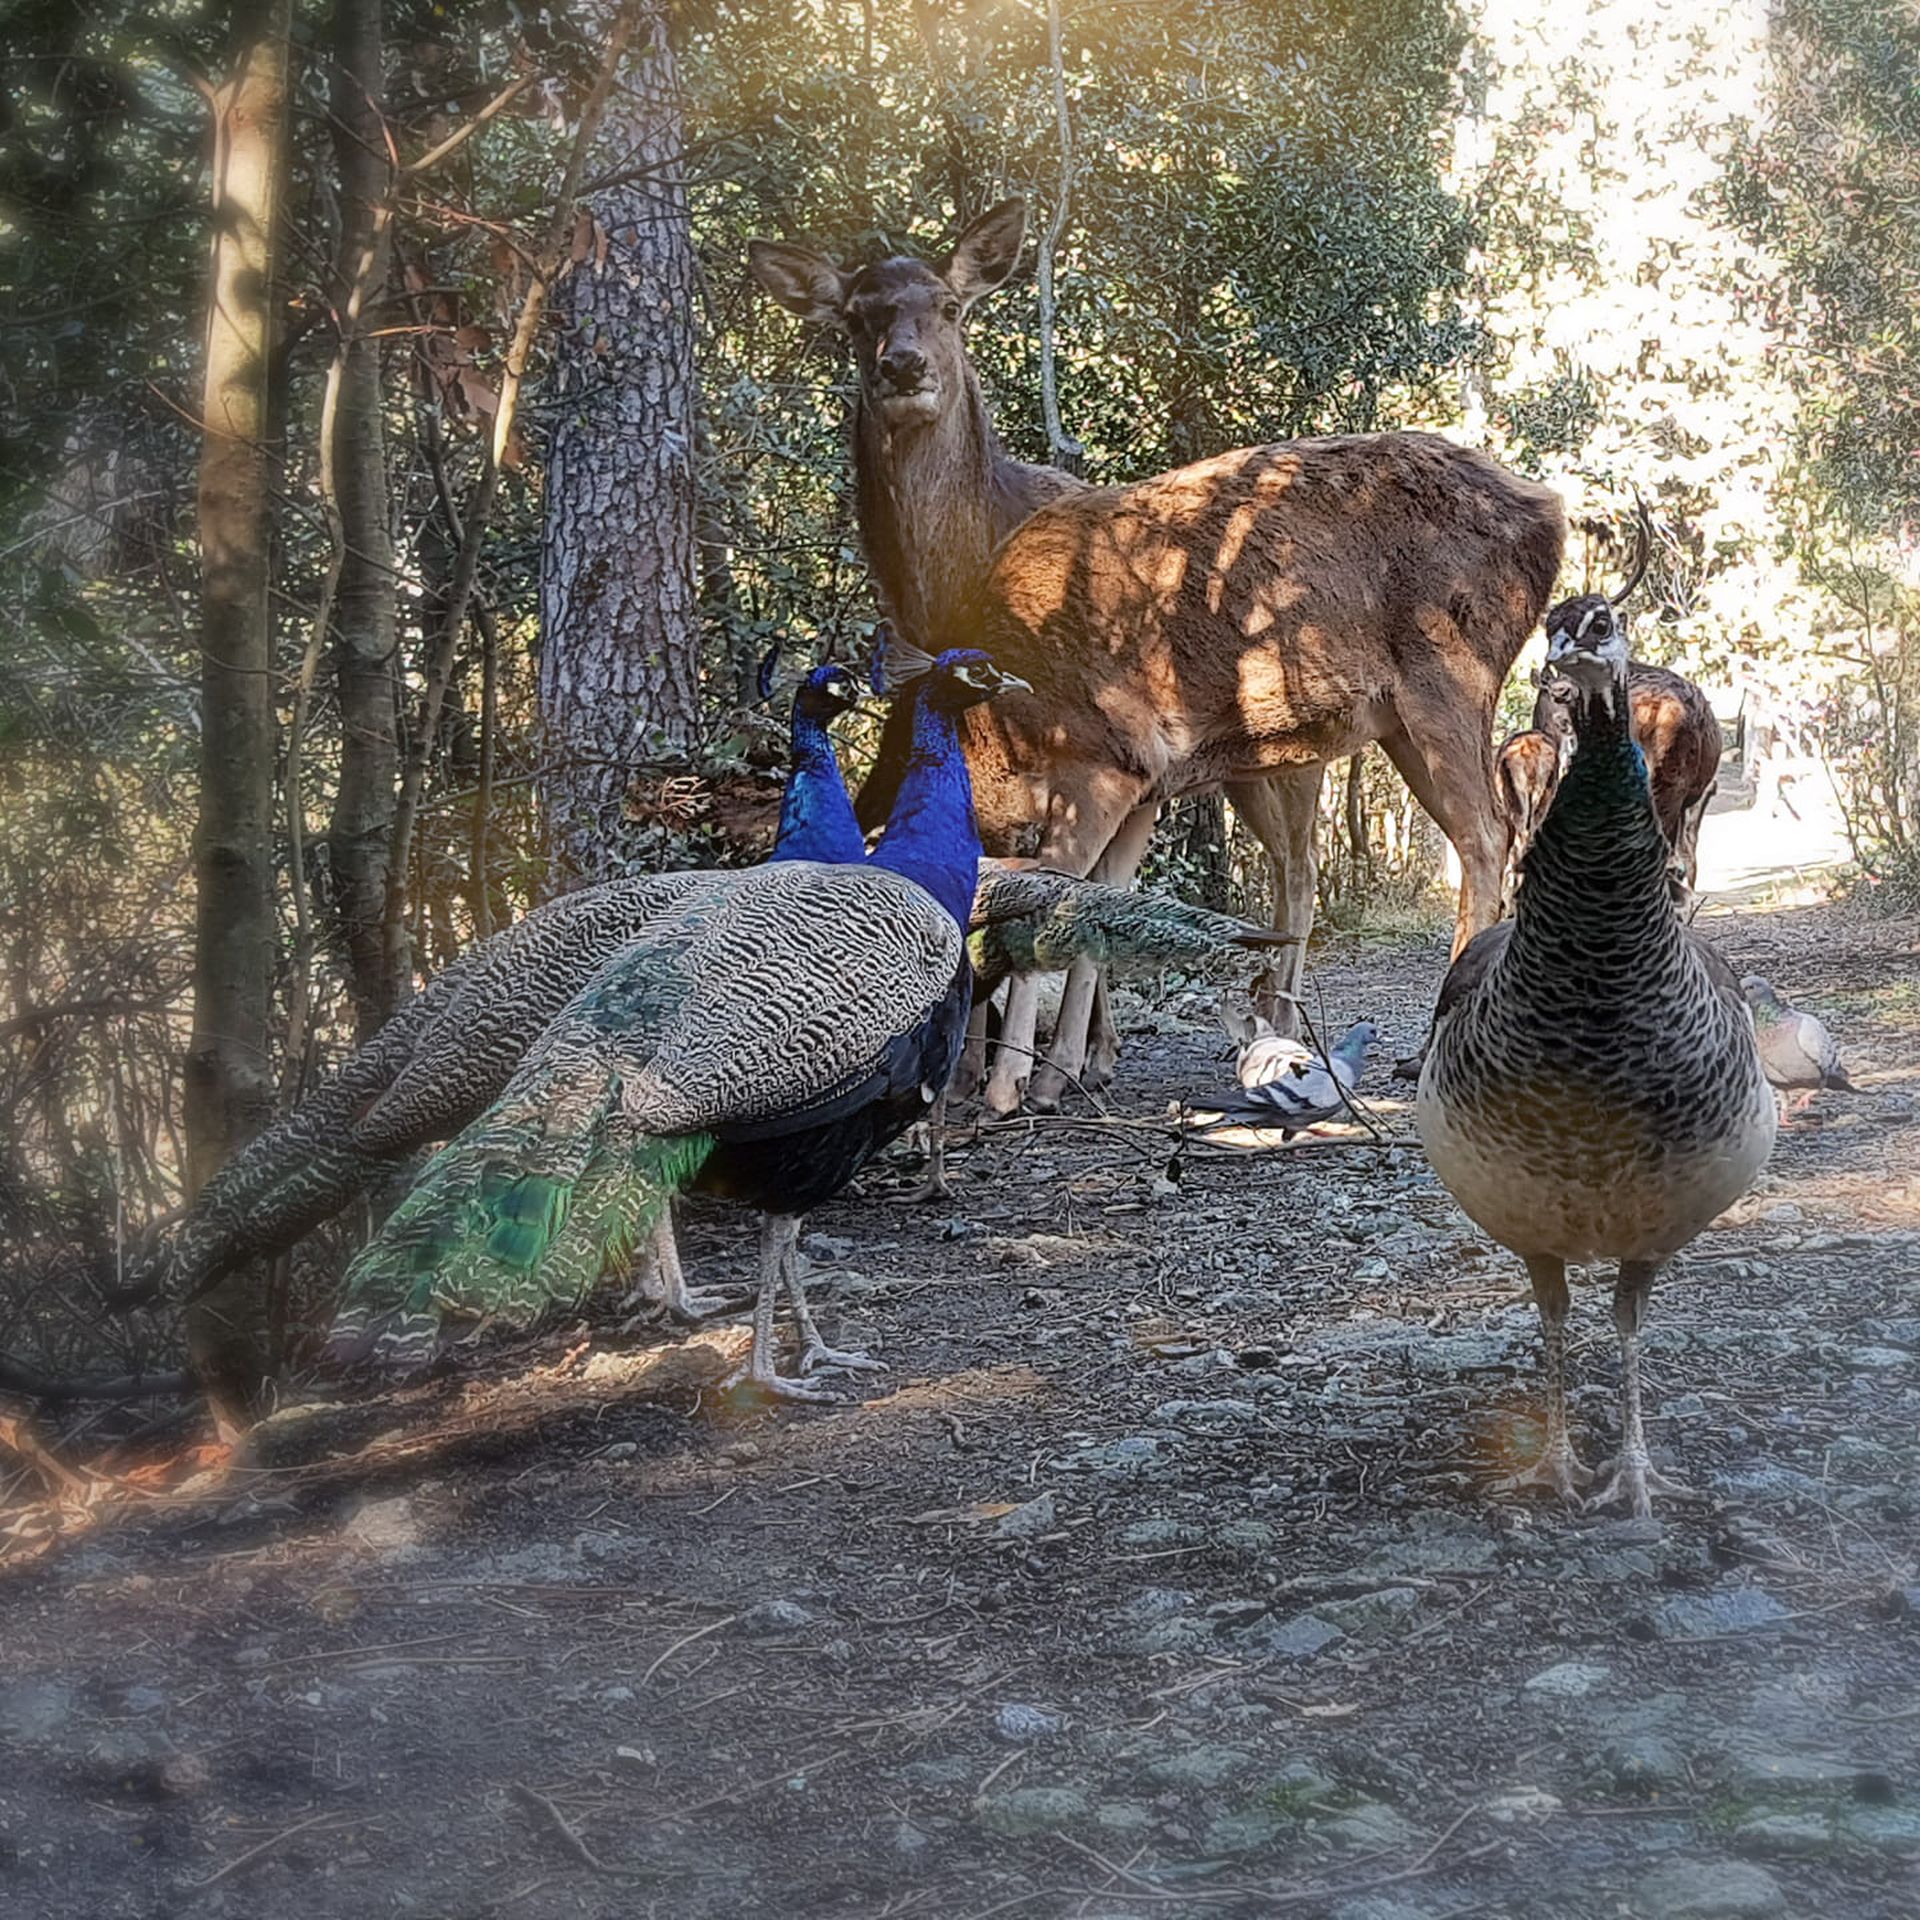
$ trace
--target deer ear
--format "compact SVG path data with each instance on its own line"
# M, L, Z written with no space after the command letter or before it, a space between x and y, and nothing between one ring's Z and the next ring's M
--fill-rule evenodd
M1022 198L1008 198L981 215L963 232L942 269L947 283L963 301L970 304L1000 286L1016 268L1024 241L1026 228L1026 208Z
M813 325L842 327L846 279L834 263L822 255L784 243L756 239L749 241L748 256L749 269L765 291L781 305Z

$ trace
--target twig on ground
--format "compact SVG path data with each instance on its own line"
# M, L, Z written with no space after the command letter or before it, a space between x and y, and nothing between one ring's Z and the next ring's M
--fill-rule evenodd
M192 1884L196 1891L206 1890L226 1880L260 1860L292 1838L317 1827L326 1826L333 1832L355 1823L352 1819L335 1811L322 1811L285 1828L237 1856L210 1876Z
M639 1879L647 1876L630 1870L613 1867L602 1861L553 1800L523 1782L512 1782L512 1792L529 1806L543 1814L567 1848L582 1865L604 1877L619 1879Z

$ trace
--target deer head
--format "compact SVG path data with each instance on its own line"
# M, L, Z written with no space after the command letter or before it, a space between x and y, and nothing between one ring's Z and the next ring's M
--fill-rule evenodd
M890 431L934 422L965 390L968 377L962 323L973 304L1007 280L1019 258L1027 225L1024 202L1011 198L988 210L967 227L943 263L933 264L900 256L849 273L824 256L786 243L755 239L749 243L749 268L765 290L784 307L812 324L836 329L851 341L859 371L863 399Z

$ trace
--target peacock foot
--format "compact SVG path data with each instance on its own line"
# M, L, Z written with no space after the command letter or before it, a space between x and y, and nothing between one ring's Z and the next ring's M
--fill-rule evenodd
M802 1376L817 1371L886 1371L886 1363L860 1350L836 1350L816 1338L804 1345L798 1364Z
M953 1192L942 1171L929 1175L917 1186L900 1196L900 1204L910 1206L925 1205L953 1199Z
M750 1358L721 1381L721 1392L744 1389L768 1398L814 1404L839 1405L849 1403L849 1397L818 1382L782 1375L772 1369L758 1366Z
M1686 1500L1702 1498L1694 1489L1661 1473L1644 1452L1633 1453L1623 1452L1611 1466L1611 1471L1605 1484L1585 1502L1586 1511L1592 1512L1617 1504L1626 1503L1633 1518L1651 1518L1653 1493Z
M1580 1462L1564 1434L1555 1443L1547 1446L1532 1465L1505 1477L1494 1484L1496 1492L1513 1492L1539 1487L1550 1488L1568 1503L1579 1504L1580 1489L1590 1484L1596 1476Z
M684 1288L677 1295L661 1296L635 1295L620 1304L633 1305L637 1297L640 1306L619 1328L623 1334L640 1326L655 1322L664 1317L683 1325L697 1327L738 1312L749 1303L750 1297L738 1291Z

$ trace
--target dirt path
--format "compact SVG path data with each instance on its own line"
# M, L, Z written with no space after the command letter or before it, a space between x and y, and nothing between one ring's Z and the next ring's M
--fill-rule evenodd
M845 1339L874 1341L892 1366L845 1412L728 1410L713 1391L729 1340L541 1348L546 1373L499 1372L356 1411L381 1450L342 1462L344 1418L283 1420L266 1444L277 1468L100 1530L0 1585L0 1912L25 1920L134 1916L927 1916L1336 1916L1336 1920L1753 1915L1885 1920L1920 1914L1920 956L1914 930L1807 912L1720 922L1729 955L1831 1016L1866 1091L1785 1138L1765 1182L1657 1293L1650 1353L1656 1453L1709 1498L1649 1524L1577 1517L1487 1487L1536 1438L1538 1339L1514 1262L1478 1241L1411 1151L1352 1145L1234 1158L1187 1154L1173 1183L1156 1128L1016 1128L967 1155L954 1207L913 1214L871 1190L814 1221L818 1282ZM1405 947L1345 955L1317 970L1331 1020L1372 1013L1394 1052L1416 1042L1443 956ZM1117 1107L1135 1118L1219 1080L1213 1034L1174 1023L1132 1044ZM1604 1294L1576 1298L1576 1442L1590 1461L1608 1450L1616 1370ZM703 1281L746 1264L738 1228L714 1214L688 1236Z

